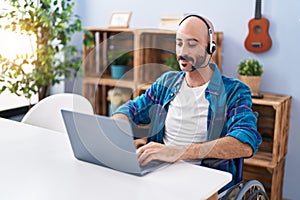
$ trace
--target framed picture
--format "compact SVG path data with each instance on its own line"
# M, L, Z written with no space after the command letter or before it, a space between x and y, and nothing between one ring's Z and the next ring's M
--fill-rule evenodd
M110 19L109 26L111 28L127 28L129 27L129 23L131 16L132 12L128 11L130 12L113 12Z

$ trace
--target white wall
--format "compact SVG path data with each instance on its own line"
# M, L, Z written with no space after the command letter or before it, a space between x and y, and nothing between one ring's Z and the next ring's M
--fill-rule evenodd
M300 56L298 48L300 45L300 24L299 20L300 16L300 1L296 0L274 1L268 0L263 1L262 13L264 17L268 18L270 22L270 27L269 32L273 41L273 46L269 51L262 54L254 54L245 50L243 43L248 32L247 24L250 19L254 17L254 1L225 0L188 0L184 1L164 0L153 0L149 1L133 0L126 1L122 0L89 0L81 1L77 0L77 9L82 19L84 26L101 27L107 27L111 12L116 11L125 11L129 10L133 12L130 27L135 28L158 27L161 14L170 13L193 13L200 14L209 18L214 23L216 31L220 31L224 32L223 50L223 73L229 76L237 77L236 68L241 59L251 57L259 59L264 65L264 72L261 89L263 91L289 95L293 97L292 103L288 151L285 170L284 187L284 197L291 199L298 199L300 195L300 191L297 186L300 178L299 172L300 166L299 146L300 136L298 132L300 129L300 89L297 89L300 82L299 76L300 70L298 59Z

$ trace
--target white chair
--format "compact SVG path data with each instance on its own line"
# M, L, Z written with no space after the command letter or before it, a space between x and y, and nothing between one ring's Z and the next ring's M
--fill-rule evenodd
M66 133L66 129L62 118L61 109L65 109L88 114L93 114L93 108L89 101L84 97L77 94L69 93L62 93L60 94L56 94L45 98L40 101L29 110L25 115L21 121L23 123L29 124L49 129L60 132Z

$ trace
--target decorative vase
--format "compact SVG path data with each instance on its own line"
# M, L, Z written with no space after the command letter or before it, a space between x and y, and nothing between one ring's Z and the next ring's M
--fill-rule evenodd
M121 79L124 75L126 73L127 67L123 65L111 65L111 75L113 79Z
M249 76L239 75L239 80L240 80L249 86L250 90L251 88L252 95L257 95L259 94L259 90L261 82L261 76Z
M113 79L131 79L133 75L133 73L131 69L132 69L132 67L123 65L111 65L111 75Z

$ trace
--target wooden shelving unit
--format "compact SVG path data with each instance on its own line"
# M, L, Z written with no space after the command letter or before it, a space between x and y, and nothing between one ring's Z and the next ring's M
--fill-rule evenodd
M289 128L289 123L291 100L291 96L281 95L266 93L261 93L264 95L264 99L253 99L253 111L258 112L258 129L262 136L263 141L257 153L251 159L245 159L244 164L243 176L245 180L251 180L256 179L263 183L271 199L277 200L282 199L283 178L284 174L285 157L288 149L287 145Z
M107 91L113 88L120 88L129 89L131 97L135 98L148 88L160 75L168 70L167 66L164 65L165 60L171 55L175 53L176 35L176 31L156 29L126 29L104 28L86 28L94 35L94 47L88 49L84 47L83 54L84 75L83 80L83 96L89 99L93 106L96 113L103 115L108 115L109 103L107 100ZM118 49L124 52L130 52L133 56L132 70L129 71L123 78L119 80L111 78L110 64L108 60L108 52L114 49ZM214 54L212 59L219 67L222 71L222 48L223 32L216 32L214 40L215 40L217 46L217 50Z

